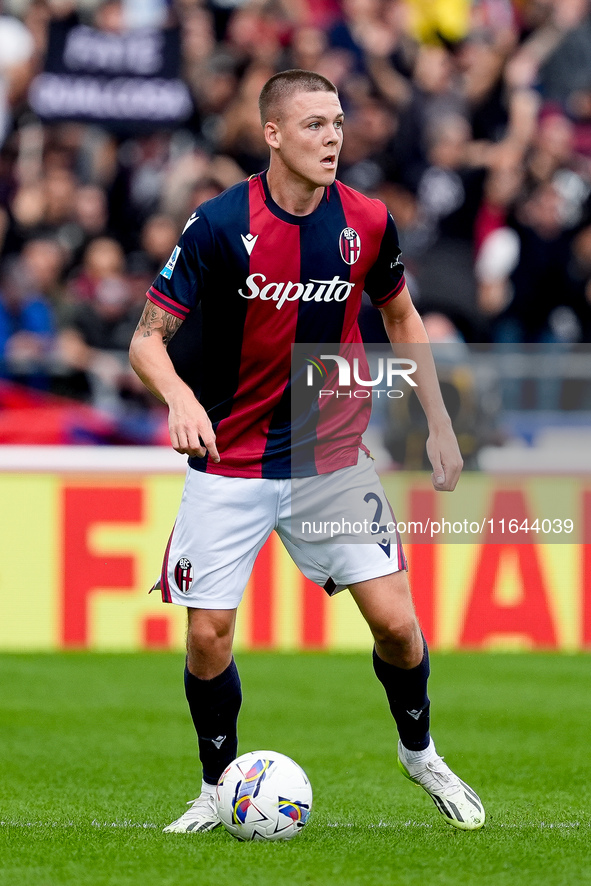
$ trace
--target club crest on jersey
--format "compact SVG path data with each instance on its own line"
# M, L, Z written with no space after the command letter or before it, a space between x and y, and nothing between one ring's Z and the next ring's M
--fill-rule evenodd
M185 594L188 593L193 580L193 568L190 560L186 557L181 557L175 567L174 574L176 583L180 591Z
M353 265L359 258L361 250L361 241L357 232L352 227L347 227L340 233L339 242L340 253L344 262L349 265Z

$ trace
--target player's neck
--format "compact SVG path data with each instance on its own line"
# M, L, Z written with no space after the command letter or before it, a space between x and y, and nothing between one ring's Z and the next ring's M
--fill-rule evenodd
M314 187L307 182L282 175L271 166L267 174L267 184L272 198L279 207L291 215L304 216L311 214L319 206L324 194L324 186Z

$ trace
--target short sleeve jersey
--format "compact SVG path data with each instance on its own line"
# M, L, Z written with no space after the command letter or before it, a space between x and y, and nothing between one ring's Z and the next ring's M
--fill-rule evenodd
M364 289L376 307L382 307L402 291L405 281L395 223L382 202L368 198L338 182L326 189L317 210L306 216L291 216L273 201L263 172L204 203L190 216L173 254L147 294L150 301L182 320L200 303L202 311L203 378L200 399L212 422L221 459L216 465L208 457L188 460L194 469L227 476L284 478L293 475L292 418L290 400L292 345L297 343L361 345L358 317ZM344 424L317 408L311 437L306 437L307 454L298 473L305 475L319 474L355 464L370 411L367 401L354 402Z

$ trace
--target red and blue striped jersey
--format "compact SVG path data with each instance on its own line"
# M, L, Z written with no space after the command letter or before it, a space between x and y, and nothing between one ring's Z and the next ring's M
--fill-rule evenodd
M263 172L201 205L189 219L171 258L146 295L153 303L182 320L200 303L202 312L203 379L200 400L212 421L221 462L190 458L191 467L210 473L241 477L289 477L294 473L291 396L292 344L308 342L318 355L325 343L361 344L358 318L364 289L378 308L399 294L405 284L395 223L382 202L368 198L338 182L326 189L318 208L308 216L291 216L273 201ZM298 457L298 475L315 475L355 464L371 408L367 401L358 400L337 415L332 410L319 408L299 441L306 449L305 457Z

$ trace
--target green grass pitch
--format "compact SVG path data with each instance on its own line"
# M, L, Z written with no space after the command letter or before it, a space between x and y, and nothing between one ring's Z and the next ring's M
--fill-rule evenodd
M395 767L395 736L382 689L373 676L370 655L312 654L289 655L245 654L237 656L244 688L240 750L274 749L294 757L308 772L314 789L314 810L309 824L292 843L238 843L220 828L210 835L164 835L161 828L181 813L198 788L196 746L182 690L182 655L156 654L140 655L0 655L0 886L82 886L157 886L189 884L204 886L275 886L285 883L307 886L452 886L577 886L591 882L591 831L589 745L591 660L583 655L441 654L432 656L432 726L440 754L481 794L489 815L483 831L463 834L447 825L424 792L403 779Z

